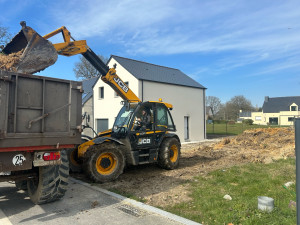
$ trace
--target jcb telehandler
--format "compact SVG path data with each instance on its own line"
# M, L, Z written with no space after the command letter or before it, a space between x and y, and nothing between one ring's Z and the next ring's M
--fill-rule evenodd
M129 88L116 73L116 68L109 68L87 45L85 40L75 41L71 36L66 27L62 27L40 38L47 39L61 33L65 42L61 43L53 44L58 54L66 56L72 56L77 54L81 54L100 72L102 81L103 81L113 88L122 99L124 104L115 120L113 127L109 130L98 134L95 138L91 138L85 137L84 142L70 154L70 158L71 168L82 165L84 170L90 178L96 182L105 182L113 180L123 173L125 165L136 165L150 163L156 163L163 168L168 169L173 169L177 167L179 162L181 144L178 136L174 133L176 130L170 111L174 107L170 104L162 101L163 100L142 102ZM23 22L21 31L13 46L20 45L18 50L26 48L30 45L35 45L31 42L33 35L36 39L35 31ZM149 121L145 124L141 124L142 111L148 115ZM44 43L38 40L36 46L30 48L37 49ZM35 61L34 57L41 54L31 54L31 60ZM50 65L45 64L44 69ZM43 68L40 64L39 69ZM51 55L51 59L55 58Z

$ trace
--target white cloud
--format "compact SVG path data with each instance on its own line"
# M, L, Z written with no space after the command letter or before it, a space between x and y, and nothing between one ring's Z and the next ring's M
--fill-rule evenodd
M81 1L77 0L62 3L55 7L54 2L52 12L57 22L67 26L76 39L95 39L104 42L123 46L122 51L128 55L154 55L192 53L202 53L217 54L222 52L235 55L235 57L224 57L216 62L219 71L232 69L261 62L273 62L279 59L289 58L295 56L300 56L300 11L297 0L283 1L246 1L231 0L200 1L192 0L181 1L155 0L150 1L144 0Z

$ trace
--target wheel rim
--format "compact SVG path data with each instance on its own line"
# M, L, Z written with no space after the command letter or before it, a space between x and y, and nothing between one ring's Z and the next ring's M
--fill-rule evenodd
M105 175L108 175L112 173L115 169L117 164L117 160L115 156L113 154L109 153L102 153L98 158L96 162L96 166L98 173Z
M178 157L178 151L179 153L177 145L176 146L175 144L171 146L170 149L170 159L172 163L173 161L173 163L177 161Z

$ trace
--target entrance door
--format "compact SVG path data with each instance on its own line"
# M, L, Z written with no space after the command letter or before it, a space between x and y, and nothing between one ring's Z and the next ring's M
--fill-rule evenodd
M108 130L108 119L97 119L97 133L107 130Z
M269 124L272 125L278 125L278 117L270 117L269 120Z
M186 116L184 118L184 138L185 140L189 140L189 118L190 117Z

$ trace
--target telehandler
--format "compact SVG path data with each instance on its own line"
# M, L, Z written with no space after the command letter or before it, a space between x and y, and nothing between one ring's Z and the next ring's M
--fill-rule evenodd
M123 172L125 165L137 165L149 163L156 163L164 169L175 169L179 163L181 145L179 137L175 134L176 128L169 110L173 108L172 104L164 102L160 99L157 101L150 101L142 102L122 80L116 73L116 66L109 68L88 46L85 40L76 41L71 35L69 31L64 26L40 38L46 40L60 33L63 35L64 43L57 43L53 45L59 55L70 56L81 54L100 72L101 79L113 89L123 100L123 106L117 116L112 129L99 133L95 138L87 137L84 138L85 141L70 153L70 166L75 170L78 166L82 166L84 170L91 179L96 182L105 182L114 180ZM31 38L36 35L34 30L22 22L22 30L19 34L19 37L15 38L13 46L19 46L18 50L26 48L31 44ZM149 121L144 125L139 118L143 117L142 112L147 114ZM44 66L45 68L52 64L53 54L51 51L51 60L44 60ZM34 50L39 47L45 51L42 47L44 41L37 41ZM31 54L31 60L35 61L34 57L40 54ZM12 53L14 50L8 47L6 51ZM43 65L39 65L38 68L43 70ZM28 37L28 30L32 33Z

